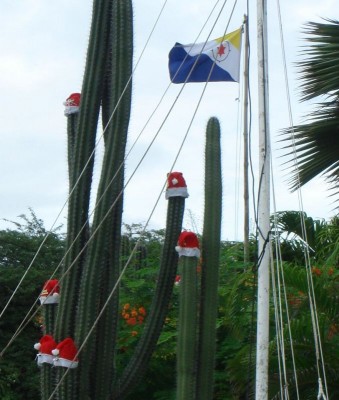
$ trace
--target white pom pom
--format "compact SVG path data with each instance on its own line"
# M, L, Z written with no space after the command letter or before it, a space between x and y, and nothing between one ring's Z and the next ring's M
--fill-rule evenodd
M59 349L53 349L52 352L52 354L56 356L59 355Z
M40 350L41 346L41 344L39 343L35 343L34 345L34 349L39 350Z
M61 295L58 293L53 293L54 298L55 297L59 297Z
M178 252L180 252L182 248L180 247L182 246L175 246L175 250Z

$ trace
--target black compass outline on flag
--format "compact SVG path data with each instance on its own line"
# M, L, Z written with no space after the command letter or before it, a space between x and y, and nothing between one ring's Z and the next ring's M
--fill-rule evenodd
M226 60L226 59L229 55L231 51L230 45L228 41L222 41L218 47L217 45L217 50L213 49L212 50L213 59L217 62L222 62Z

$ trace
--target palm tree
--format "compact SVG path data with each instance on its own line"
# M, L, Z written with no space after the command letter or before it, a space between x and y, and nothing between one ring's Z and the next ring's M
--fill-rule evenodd
M295 168L294 159L289 160L287 164L293 164L294 169L291 180L291 189L295 190L305 184L318 175L324 175L332 187L338 191L337 186L339 182L339 76L338 72L339 58L339 21L327 19L325 23L308 22L305 28L307 44L303 49L303 54L306 58L298 64L302 83L301 90L303 101L321 97L325 100L318 103L316 109L308 117L308 123L291 127L284 131L284 140L288 140L293 133L293 143L286 146L289 155L296 153L297 159Z

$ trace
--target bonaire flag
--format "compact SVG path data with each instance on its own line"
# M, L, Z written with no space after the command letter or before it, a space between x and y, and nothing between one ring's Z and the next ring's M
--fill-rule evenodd
M169 54L169 69L171 81L174 83L197 82L205 82L232 81L239 82L240 59L242 28L237 30L217 39L203 43L183 45L177 42Z

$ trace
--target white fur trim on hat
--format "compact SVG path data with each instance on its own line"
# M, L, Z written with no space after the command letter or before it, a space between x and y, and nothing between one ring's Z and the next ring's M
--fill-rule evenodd
M80 112L79 111L79 106L66 106L64 111L64 115L66 116Z
M53 365L57 367L60 366L58 367L72 368L76 368L78 365L78 361L74 361L62 358L57 357L53 359Z
M185 198L189 197L188 190L187 192L187 187L179 187L175 188L169 188L166 190L165 197L167 199L171 197L185 197Z
M46 296L40 296L39 298L41 305L48 304L57 304L59 303L59 299L60 295L57 293L53 293L52 295Z
M37 362L38 366L40 366L44 363L53 364L53 361L54 357L52 355L48 354L39 353L37 356Z
M178 253L180 258L182 256L193 257L200 257L200 251L198 247L193 248L177 246L176 245L175 249Z

